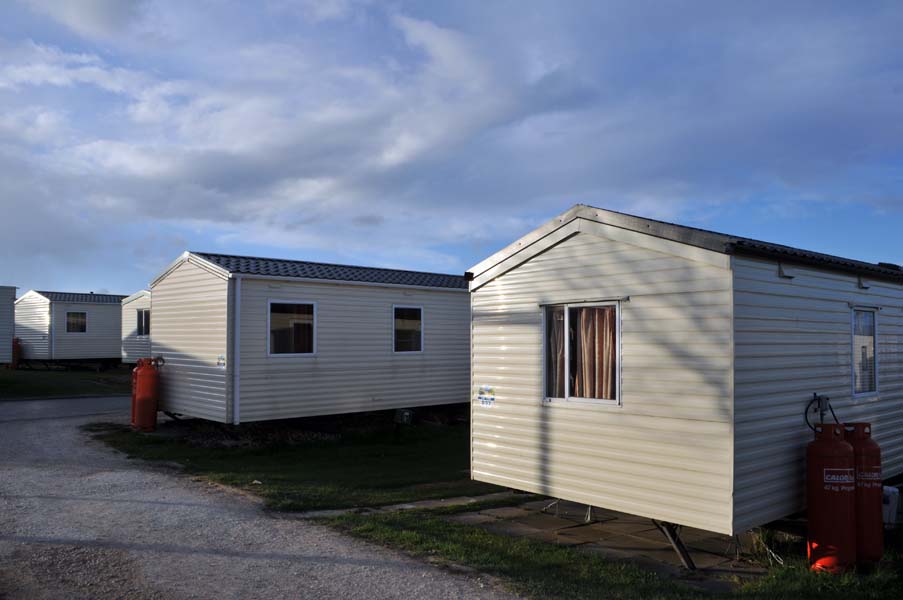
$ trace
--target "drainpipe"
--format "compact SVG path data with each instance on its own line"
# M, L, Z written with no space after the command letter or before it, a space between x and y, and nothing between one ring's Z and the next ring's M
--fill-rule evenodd
M236 275L234 279L234 308L233 331L233 357L232 364L233 386L233 424L236 425L240 424L240 326L241 304L241 276Z

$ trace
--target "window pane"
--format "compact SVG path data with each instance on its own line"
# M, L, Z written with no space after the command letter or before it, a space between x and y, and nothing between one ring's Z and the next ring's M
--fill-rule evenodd
M616 331L616 309L612 306L604 307L577 307L568 309L569 379L570 386L569 391L571 397L612 400L616 399L616 354L617 348Z
M420 308L406 308L396 307L394 310L394 352L417 352L422 350L422 316Z
M314 308L312 304L271 303L270 308L270 354L297 354L314 353Z
M546 397L553 398L565 398L565 360L564 337L564 308L559 306L546 307L546 341L545 345L546 351Z
M67 332L82 333L86 332L86 312L69 312L67 315L67 323L66 328Z
M855 393L863 393L876 391L876 351L875 328L875 313L871 311L854 310L853 337L853 354L852 359L853 367L854 389Z
M151 312L147 309L137 309L137 336L145 336L149 335L150 327L149 317Z

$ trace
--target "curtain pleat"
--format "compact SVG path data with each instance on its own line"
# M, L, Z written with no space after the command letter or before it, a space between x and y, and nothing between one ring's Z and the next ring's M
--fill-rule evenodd
M615 399L616 367L616 310L612 307L581 307L571 309L569 338L571 345L571 395L575 397L602 399Z

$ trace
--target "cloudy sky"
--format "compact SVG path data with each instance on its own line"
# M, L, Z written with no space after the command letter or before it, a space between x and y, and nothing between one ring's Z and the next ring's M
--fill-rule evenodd
M869 260L903 261L903 6L898 2L606 2L283 0L252 2L221 0L5 0L0 7L0 283L29 288L132 293L186 249L453 272L461 271L577 202Z

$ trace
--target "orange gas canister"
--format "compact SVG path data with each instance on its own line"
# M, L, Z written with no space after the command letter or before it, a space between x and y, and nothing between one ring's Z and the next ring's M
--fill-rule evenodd
M147 432L155 431L159 397L159 373L156 359L139 359L135 374L133 424L134 428Z
M883 538L883 516L882 512L883 488L880 447L871 436L871 425L867 423L847 423L844 428L845 439L853 446L856 483L855 501L856 511L856 552L858 562L877 562L881 560L884 551Z
M815 428L815 439L807 446L807 510L808 522L807 553L811 569L839 573L854 565L856 558L855 497L855 479L854 454L852 446L845 439L842 425L818 424Z
M134 429L136 425L136 407L137 377L138 371L145 359L138 359L135 366L131 372L131 425Z

